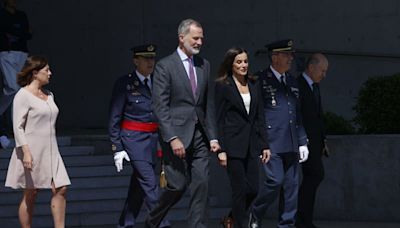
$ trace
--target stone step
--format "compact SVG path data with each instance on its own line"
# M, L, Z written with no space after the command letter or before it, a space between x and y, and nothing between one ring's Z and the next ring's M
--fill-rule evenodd
M64 157L65 156L70 156L89 155L93 155L95 150L94 151L94 147L90 146L69 146L65 147L59 147L60 154ZM0 152L0 159L9 159L11 156L13 149L1 149Z
M124 199L127 195L128 187L129 182L126 182L126 185L119 187L98 188L80 189L69 188L67 192L67 196L68 202L72 201L99 200L120 199ZM0 199L0 206L17 204L20 200L22 196L22 191L14 191L8 192L2 192ZM48 203L50 200L52 195L51 190L41 190L38 194L36 199L36 203Z
M129 167L125 167L124 170L117 174L115 170L114 169L115 174L112 176L108 176L104 177L104 176L89 177L71 178L71 183L72 183L69 187L69 189L89 189L93 188L97 189L104 188L111 188L115 187L128 186L130 181L131 175L131 168Z
M79 156L79 158L74 157L76 156L67 156L63 157L63 161L67 167L76 167L83 166L87 167L94 166L114 166L114 162L112 153L108 155L95 155L97 156L89 155L85 155Z
M118 211L122 208L124 201L123 199L105 199L101 200L94 200L76 201L68 200L67 205L67 212L73 214L89 213ZM18 203L7 205L2 205L0 208L0 214L2 218L7 217L12 217L16 216L16 213L18 209ZM35 203L35 215L51 215L50 206L50 199L46 202L39 202Z
M57 136L57 142L59 147L68 146L70 146L72 141L71 136ZM14 148L15 146L15 142L14 138L10 138L10 143L7 149Z
M85 195L79 195L80 191L75 193L72 191L68 192L67 201L67 213L72 214L90 213L105 212L117 212L121 210L125 201L127 195L128 187L123 188L114 189L115 193L111 193L110 191L103 191L98 193L91 191L92 196L88 197ZM15 217L18 209L18 205L22 192L19 197L16 194L13 202L8 202L4 204L0 204L0 218ZM35 203L35 215L51 215L50 206L50 191L46 194L41 194L48 197L39 197ZM190 200L189 194L187 192L178 203L173 208L188 208ZM215 206L215 201L210 199L209 202L209 206ZM74 197L69 197L71 195Z
M83 188L79 189L69 188L67 192L67 200L74 203L79 202L88 202L108 200L125 200L127 196L128 192L129 184L129 180L123 186L103 188ZM1 192L0 205L0 212L6 208L10 206L16 206L21 199L22 195L22 191L14 190L15 191ZM39 204L49 204L51 197L51 189L40 190L37 196L36 203ZM184 206L189 204L189 197L190 199L189 191L186 191L182 199L178 204ZM214 197L209 197L209 205L217 205L218 200ZM0 217L4 216L1 212Z
M120 215L120 211L116 212L96 212L92 213L70 214L67 210L66 221L66 226L70 228L75 227L90 227L94 228L105 227L116 227ZM32 223L32 227L38 227L42 228L53 227L52 219L51 215L44 215L40 216L35 214ZM183 208L172 208L167 215L167 219L173 222L178 221L186 220L187 216L187 209ZM19 227L18 218L16 217L11 217L7 218L0 218L0 223L2 228L10 228ZM208 214L210 219L219 219L223 216L226 215L229 210L228 208L210 208ZM140 223L144 222L145 216L143 212L139 214L137 221Z
M63 156L63 160L66 167L76 167L83 166L87 167L96 166L101 166L114 165L113 155L95 155L97 156L89 155L83 155L78 157L76 156ZM4 159L0 159L0 170L3 170L8 168L9 162L9 158L2 158Z
M84 178L86 177L76 178L71 178L71 183L73 184L67 187L70 189L94 189L111 188L115 188L119 187L128 186L130 181L130 174L129 167L127 167L120 173L114 175L116 176L111 176L105 177L101 176L97 177L92 177ZM0 182L0 195L7 192L15 192L20 190L15 190L4 186L4 180Z
M112 164L108 165L88 167L79 166L77 167L68 167L67 165L67 171L70 178L75 178L79 177L83 178L94 177L101 177L99 176L105 177L114 176L118 174L119 175L130 175L131 173L131 168L129 165L125 165L123 170L119 173L116 172L116 167ZM0 170L0 182L5 180L6 176L7 170Z

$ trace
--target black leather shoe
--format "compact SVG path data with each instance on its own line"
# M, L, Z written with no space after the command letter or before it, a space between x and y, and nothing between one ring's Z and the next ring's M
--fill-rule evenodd
M255 217L253 213L250 213L249 217L248 228L261 228L261 222Z

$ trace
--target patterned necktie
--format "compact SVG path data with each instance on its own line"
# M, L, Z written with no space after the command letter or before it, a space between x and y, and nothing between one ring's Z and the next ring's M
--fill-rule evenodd
M197 90L196 77L194 71L193 60L192 58L188 58L189 64L189 77L190 81L193 94L194 97L196 97L196 88Z
M145 78L143 81L144 84L146 89L147 89L150 94L151 94L151 90L149 85L148 84L148 78Z

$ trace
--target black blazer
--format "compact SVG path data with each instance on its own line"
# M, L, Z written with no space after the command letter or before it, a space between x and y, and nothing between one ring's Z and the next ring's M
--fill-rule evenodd
M303 125L309 140L309 148L311 153L321 153L323 148L323 143L325 138L325 134L323 118L323 113L321 104L319 104L320 110L318 108L314 94L312 90L305 79L301 73L298 78L299 90L301 105L301 110L303 121Z
M218 139L222 151L227 153L228 157L244 158L247 156L257 156L261 154L263 149L268 149L265 121L263 110L263 104L261 97L260 87L257 82L248 79L248 85L251 98L249 115L246 110L240 93L231 75L224 81L217 81L215 88L215 104L217 112Z

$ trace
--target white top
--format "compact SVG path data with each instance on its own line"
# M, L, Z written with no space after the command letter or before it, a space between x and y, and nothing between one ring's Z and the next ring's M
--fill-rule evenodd
M249 115L250 108L250 106L251 98L250 93L245 93L247 94L241 94L242 99L246 110Z

